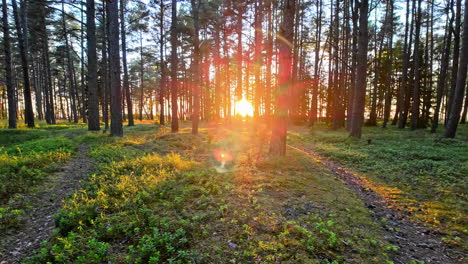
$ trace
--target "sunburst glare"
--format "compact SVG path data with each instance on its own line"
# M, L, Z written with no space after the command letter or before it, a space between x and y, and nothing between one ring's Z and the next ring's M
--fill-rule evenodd
M252 104L245 99L243 97L241 100L237 101L235 105L236 113L244 117L251 116L249 117L253 116L254 112L254 110Z

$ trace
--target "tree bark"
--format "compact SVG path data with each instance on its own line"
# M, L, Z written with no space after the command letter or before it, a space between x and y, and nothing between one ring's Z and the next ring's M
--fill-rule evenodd
M164 13L165 9L164 5L164 1L160 0L160 15L159 19L160 27L160 39L159 43L160 55L160 71L161 77L160 81L159 100L160 109L159 124L161 125L165 125L165 104L164 100L165 100L166 78L166 67L164 57L164 46L165 42L164 33Z
M177 7L176 0L172 0L172 10L171 33L170 39L171 47L171 105L172 110L171 119L172 117L171 124L171 129L172 133L176 133L179 129L178 120L178 94L177 73L178 69L177 46Z
M386 128L388 122L390 117L391 104L393 91L392 79L393 71L393 38L394 16L394 5L393 1L388 1L388 9L389 7L388 19L386 18L388 25L389 29L387 34L388 34L387 38L388 44L388 55L387 62L389 66L387 75L386 80L386 92L385 97L384 114L384 118L382 128Z
M29 74L29 67L27 54L28 50L26 39L27 39L27 32L23 30L26 28L22 26L22 22L26 23L24 16L21 22L20 17L18 12L16 0L12 0L13 12L16 28L17 33L20 52L21 61L23 76L23 92L25 108L25 122L30 129L35 127L33 110L32 103L30 83ZM27 0L22 0L21 4L21 8L27 9Z
M294 19L296 7L296 0L285 0L283 10L283 20L280 26L278 38L279 54L278 60L279 64L278 74L279 76L278 80L279 84L276 92L277 96L276 100L275 117L272 128L272 132L270 144L270 154L278 156L284 156L286 153L287 119L290 99L288 95L292 82L291 68L292 64L292 48L289 43L293 43L294 31Z
M419 112L420 102L420 81L421 77L420 60L420 39L421 17L421 1L423 0L418 0L418 4L416 18L416 22L414 56L414 75L413 94L413 98L411 120L411 130L415 130L420 126L419 122L419 118L420 110Z
M468 12L465 10L468 10L468 0L465 0L465 7L463 29L463 35L461 51L460 56L460 61L458 67L457 79L456 86L452 103L449 117L444 135L444 137L449 138L454 138L456 134L457 129L461 111L463 103L464 91L466 82L468 61Z
M126 40L125 19L124 10L126 6L125 0L120 0L120 23L121 31L122 55L123 77L123 89L125 92L125 96L127 108L128 122L128 126L134 126L133 107L129 85L129 80L127 62L127 53Z
M360 4L359 25L358 46L357 63L357 67L356 84L353 101L352 120L351 119L350 137L361 138L362 130L362 126L364 119L364 115L365 97L367 82L366 78L367 76L367 61L368 39L368 0L362 0Z
M405 33L404 56L402 70L402 79L400 91L400 100L401 104L400 109L400 114L398 122L398 128L403 129L406 125L408 114L411 95L410 94L408 80L408 72L409 64L411 53L412 40L413 30L413 21L409 22L410 6L410 2L411 1L407 0L407 7L406 20ZM414 10L416 0L413 2L411 10ZM408 26L410 32L408 36ZM409 43L407 40L409 35Z
M320 81L319 77L320 47L320 42L322 18L322 0L318 0L317 3L317 11L316 28L317 26L315 37L315 44L314 67L314 76L312 82L312 92L311 109L311 113L309 119L309 126L313 126L317 121L318 116L317 114L319 86Z
M194 104L193 111L191 119L192 119L192 134L198 134L198 130L200 115L200 85L201 87L200 76L201 73L200 68L200 54L199 31L199 16L200 0L191 0L191 7L194 26L193 39L193 44L194 48L193 53L193 75L194 79L193 94L193 100Z
M6 0L2 0L3 24L4 49L5 55L5 67L7 92L8 102L8 128L13 129L17 129L17 114L16 110L17 104L15 94L16 89L13 77L12 64L11 46L10 41L10 33L8 21L8 12Z
M453 19L453 15L450 19L451 20L447 19L447 23L446 25L445 32L444 47L442 56L441 61L440 72L438 78L437 84L436 106L434 110L434 114L431 127L431 133L435 133L438 127L441 105L446 83L447 73L449 63L450 53L452 34L450 27L453 23L454 17ZM453 1L451 1L452 5L451 3L449 6L448 10L453 4ZM449 16L449 14L446 15Z
M110 128L112 136L123 137L122 114L122 97L120 73L120 65L119 42L118 0L108 0L109 16L109 57L110 79L110 91L111 101L110 99L111 121Z
M88 112L89 110L88 130L93 131L100 131L99 114L99 108L97 90L97 63L96 40L95 10L95 4L94 0L87 0L86 5L86 13L87 17L86 21L87 31L87 40L88 62L87 80L88 84Z
M453 50L452 67L451 82L449 95L447 107L445 123L447 123L451 113L451 108L453 104L453 100L455 96L455 91L458 80L457 81L457 76L459 64L460 48L460 39L461 17L461 4L462 0L455 0L456 6L456 10L454 30L454 43Z

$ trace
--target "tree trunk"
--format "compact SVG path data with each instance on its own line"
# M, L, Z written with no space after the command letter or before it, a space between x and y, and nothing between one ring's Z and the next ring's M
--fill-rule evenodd
M421 70L420 69L420 39L421 17L421 1L423 0L418 0L418 4L416 18L416 23L414 55L414 75L413 98L412 108L411 121L411 130L417 129L420 125L419 118L420 111L419 113L420 101L420 79L421 79L420 75Z
M88 84L88 112L89 110L88 130L93 131L100 131L99 114L99 109L97 89L97 67L96 36L95 13L95 4L94 0L87 0L86 5L86 13L87 40L88 62L87 80Z
M268 123L270 123L271 113L271 99L272 83L271 79L272 73L272 68L273 46L273 31L272 33L273 28L272 17L273 1L267 1L269 6L266 7L267 13L267 22L268 20L267 31L266 50L265 67L266 65L265 88L265 117Z
M456 6L456 13L454 29L454 42L452 63L452 68L451 81L450 90L447 107L445 123L447 123L449 118L450 118L453 101L455 97L455 91L458 80L457 79L457 74L459 65L460 45L460 39L461 17L461 4L462 0L455 0Z
M409 22L410 6L410 2L411 1L407 0L407 7L406 20L405 33L404 56L402 68L402 79L400 91L400 100L401 104L400 109L400 116L398 122L398 128L403 129L406 125L408 115L410 100L411 96L410 96L408 80L408 73L409 63L411 55L412 38L413 26L413 21ZM414 10L415 4L415 0L413 2L411 10ZM410 32L408 36L408 27ZM409 43L407 40L409 35Z
M441 105L446 83L447 73L449 63L451 43L452 36L452 32L450 28L453 23L453 16L449 19L451 20L447 19L447 22L445 30L444 47L442 56L441 61L440 72L438 78L437 85L436 106L434 110L434 114L431 129L431 133L435 133L438 127ZM452 0L451 3L448 9L452 6L453 2ZM449 16L448 12L446 16Z
M312 82L312 92L311 111L309 119L309 126L313 126L317 121L318 116L317 114L319 86L320 80L319 72L320 52L320 41L322 25L322 1L320 0L317 3L317 11L316 28L317 26L315 37L315 44L314 67L314 76Z
M357 62L357 66L356 85L353 100L352 121L351 119L350 137L361 138L362 130L362 126L364 118L365 95L366 91L367 81L366 82L367 74L367 61L368 39L368 0L362 0L360 4L359 25L358 45Z
M394 5L393 1L388 1L389 9L388 18L384 19L388 22L388 28L389 26L387 42L388 40L388 55L387 62L389 67L386 79L386 92L385 97L384 114L384 118L382 128L386 128L388 122L390 117L391 104L393 91L392 79L393 71L393 41L394 13L393 8L394 10Z
M273 124L270 145L270 154L278 156L284 156L286 153L287 119L290 99L288 95L292 82L291 70L292 62L292 48L288 43L293 43L294 31L294 18L296 6L296 0L285 0L283 10L283 20L280 26L278 38L279 54L278 60L279 64L278 74L279 76L278 80L279 84L276 92L277 96L276 100L275 119Z
M17 129L17 117L16 106L17 104L15 96L15 91L16 89L13 76L12 65L11 49L8 20L8 12L6 0L2 0L3 24L4 42L5 62L6 84L7 88L8 104L8 128L13 129Z
M126 0L120 0L120 20L122 51L122 55L123 77L123 91L125 92L125 96L127 108L128 120L128 126L134 126L133 107L129 85L129 80L127 62L127 55L126 38L125 21L124 10L126 6Z
M34 115L32 105L31 90L30 86L29 71L29 67L27 54L28 50L26 39L27 39L27 32L23 30L27 27L22 27L22 23L26 23L26 16L22 17L22 21L20 21L20 17L18 13L16 0L12 0L13 12L16 28L17 33L20 52L21 61L23 76L24 83L23 84L23 90L25 113L25 122L30 129L35 127L34 119ZM27 7L27 0L21 0L21 8L26 9Z
M461 51L460 57L460 61L458 67L457 80L454 95L451 106L449 106L451 110L450 111L449 117L444 135L444 137L449 138L453 138L455 137L458 124L463 103L464 91L466 82L468 61L468 12L465 10L468 10L468 0L465 0L465 7L463 29L463 35Z
M193 78L194 76L193 84L194 82L193 91L193 100L194 104L193 111L191 119L192 119L192 134L198 134L198 130L200 115L200 85L201 87L200 77L201 73L200 68L200 54L199 31L199 14L200 0L191 0L191 7L194 26L193 39L193 44L194 48L193 53Z
M79 122L78 118L76 100L76 86L74 81L73 70L72 60L70 52L70 47L69 43L67 27L65 17L64 0L62 0L62 22L63 32L65 40L65 49L67 60L67 70L69 77L70 90L71 108L73 117L73 121L74 123L78 123Z
M103 34L102 41L102 71L101 69L102 75L102 109L103 121L105 126L103 131L106 132L109 128L109 106L108 108L109 103L110 85L109 86L110 77L108 67L108 44L107 40L108 36L108 25L109 27L108 18L108 5L106 1L103 2L104 7L102 21L103 29L102 36Z
M262 31L263 9L263 0L255 0L255 10L254 27L255 31L254 36L255 40L254 41L255 45L254 64L254 75L255 80L254 93L254 115L257 119L260 115L262 89L261 77L262 55L263 35Z
M465 97L465 99L463 111L461 117L460 124L465 124L466 122L468 111L468 94L466 94Z
M170 39L171 47L171 105L172 110L171 119L172 117L171 124L171 129L172 133L176 133L179 129L178 120L178 97L177 70L178 66L177 49L177 9L176 0L172 0L172 10L171 33Z
M352 22L353 28L352 39L353 37L352 44L352 53L351 74L350 83L351 81L348 98L349 104L348 102L347 117L347 130L350 131L351 125L354 96L355 91L356 87L356 76L357 60L358 46L357 48L358 40L358 19L359 7L355 1L351 2L355 4L352 7Z
M90 108L89 110L89 103L90 98L90 94L89 91L86 95L85 78L84 67L84 54L85 50L84 46L84 1L81 1L81 20L83 23L81 23L80 30L81 60L80 67L81 65L80 74L80 82L81 82L80 86L82 94L82 108L81 106L82 112L82 118L84 123L88 122L87 121L86 104L86 97L88 97L88 115L90 114L91 110ZM96 67L96 73L95 77L96 81L96 87L95 91L96 97L97 95L97 64ZM88 20L86 20L86 27L88 24ZM88 130L90 130L90 126L88 124ZM97 123L99 123L99 117L98 115L98 119ZM95 21L94 23L94 27L95 29ZM95 34L95 30L94 29L94 34ZM88 10L86 7L86 11ZM92 126L95 127L95 125ZM93 17L95 16L94 14ZM93 37L96 38L95 36ZM97 103L97 98L96 101Z
M236 100L241 100L243 95L242 94L242 72L243 56L242 51L243 53L242 44L242 32L243 24L242 26L243 5L242 1L236 2L238 1L234 1L237 5L238 7L237 12L237 20L236 24L237 36L237 85L235 91ZM237 112L237 109L234 110Z
M161 74L159 96L160 113L159 120L159 124L161 125L165 125L165 105L164 100L165 100L166 78L166 67L164 59L164 46L165 42L164 33L164 13L165 9L164 5L164 1L160 1L160 15L159 19L160 27L160 39L159 43L160 53L160 66Z
M109 47L110 85L111 83L110 91L111 101L110 99L111 111L111 123L110 128L111 132L111 136L123 137L122 114L122 96L120 74L120 65L119 42L118 0L108 0L109 16Z

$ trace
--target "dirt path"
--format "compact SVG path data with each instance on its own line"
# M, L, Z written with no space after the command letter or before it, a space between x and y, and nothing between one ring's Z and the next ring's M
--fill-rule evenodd
M356 192L358 196L373 213L373 217L375 221L384 225L383 231L385 239L399 248L392 257L395 263L409 263L413 260L420 261L424 261L425 264L434 263L440 264L463 263L465 253L461 250L441 241L442 235L436 231L430 228L411 221L410 217L403 212L392 208L387 200L371 189L367 187L363 178L345 169L339 164L333 161L327 159L319 155L312 150L304 147L288 145L290 148L300 152L321 163L333 172L341 180L347 184L350 188Z
M54 174L48 179L43 188L36 193L25 198L33 205L31 209L26 210L26 221L22 228L10 232L0 239L0 264L7 264L20 263L23 258L30 257L33 251L40 249L40 243L49 237L55 227L55 222L52 216L59 210L62 205L62 200L81 186L80 181L88 174L92 172L93 166L92 160L87 155L88 147L84 144L79 146L77 156L63 166L62 170Z

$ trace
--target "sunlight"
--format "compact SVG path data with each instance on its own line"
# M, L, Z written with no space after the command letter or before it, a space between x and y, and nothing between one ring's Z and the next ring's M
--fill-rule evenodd
M254 112L254 110L252 104L243 98L241 100L236 102L235 105L236 113L244 117L251 116L253 116Z

